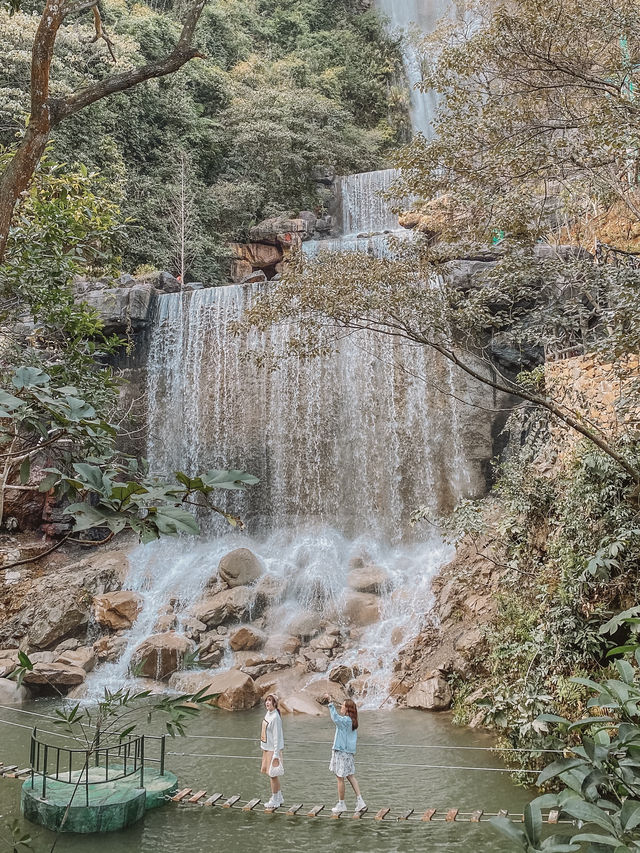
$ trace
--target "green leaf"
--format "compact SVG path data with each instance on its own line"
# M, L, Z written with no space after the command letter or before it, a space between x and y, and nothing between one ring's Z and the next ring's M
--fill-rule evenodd
M33 671L34 666L27 655L22 651L18 651L18 658L20 666L29 671Z
M47 492L57 484L60 475L54 472L48 472L40 483L38 487L38 492Z
M542 817L540 809L533 803L529 803L524 810L524 816L525 828L530 841L533 846L538 846L540 842L540 838L542 830Z
M587 763L584 758L563 758L555 761L542 770L536 781L537 786L541 786L546 782L555 777L571 769L583 766Z
M526 851L529 849L525 833L514 825L511 821L506 818L498 817L492 817L489 822L503 835L518 844L521 850Z
M573 817L581 820L587 823L592 823L608 831L613 831L614 827L613 822L606 812L596 806L577 799L572 799L564 805L564 810Z
M599 834L587 833L572 836L572 841L579 842L587 842L600 844L611 847L616 847L620 844L619 840L612 836L604 836Z
M36 386L46 386L50 380L50 376L45 373L39 368L27 366L22 366L16 370L11 380L13 385L19 390Z
M31 463L30 456L26 456L22 462L20 466L19 475L21 485L26 485L29 481L31 469Z

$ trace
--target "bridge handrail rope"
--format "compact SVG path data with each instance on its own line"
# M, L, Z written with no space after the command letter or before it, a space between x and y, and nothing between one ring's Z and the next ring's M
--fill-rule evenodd
M379 743L362 741L358 740L358 748L382 748L387 749L390 745L394 748L425 749L474 751L505 752L564 755L565 750L559 749L540 749L532 748L494 747L428 744ZM206 739L243 741L255 743L257 738L251 737L216 735L204 735L194 734L184 736L184 739ZM0 704L0 709L35 716L46 719L57 720L54 716L48 715ZM319 745L326 746L332 742L328 740L293 740L287 737L287 743L306 746L311 745ZM0 718L0 723L5 722Z

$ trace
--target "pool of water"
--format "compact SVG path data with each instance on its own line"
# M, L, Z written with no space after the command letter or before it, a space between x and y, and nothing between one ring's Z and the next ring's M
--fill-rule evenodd
M209 853L214 849L237 853L260 847L262 853L293 851L319 853L339 846L353 853L387 853L423 849L440 853L507 851L512 848L488 824L450 823L399 823L392 818L409 807L420 813L429 808L447 809L521 812L532 793L513 785L507 773L465 768L498 768L502 765L495 753L474 748L492 746L489 734L452 727L449 716L408 711L362 712L356 767L362 791L372 814L384 805L393 808L386 822L318 819L236 811L210 807L170 805L147 814L143 822L126 831L98 836L61 836L55 853L123 853L134 850L143 853ZM189 736L168 741L167 753L187 753L167 756L167 764L184 787L241 795L244 802L254 797L268 798L268 781L259 774L258 735L262 710L231 714L207 708L189 727ZM282 780L286 804L304 802L306 809L323 802L327 813L336 800L335 779L327 768L333 727L328 717L284 716L286 773ZM28 726L52 727L50 721L14 710L0 709L0 761L28 765L29 729L6 725L6 721ZM0 778L0 822L19 815L19 781ZM53 834L29 824L37 853L50 850ZM52 703L39 702L27 708L38 713L52 713ZM347 804L353 806L353 795L348 791Z

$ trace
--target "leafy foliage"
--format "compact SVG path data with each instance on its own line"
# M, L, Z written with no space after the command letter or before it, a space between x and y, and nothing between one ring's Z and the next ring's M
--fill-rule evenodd
M191 279L222 280L226 273L225 240L243 237L247 228L270 213L321 207L326 199L310 177L315 163L328 163L340 171L365 170L380 165L386 149L397 139L396 128L389 123L389 115L404 119L392 105L390 84L401 67L399 48L385 33L375 12L357 12L348 0L231 0L207 5L200 19L197 39L208 60L192 62L178 73L94 105L59 126L53 139L56 160L85 163L109 182L111 197L132 221L129 230L133 239L122 244L125 266L131 269L146 263L173 269L171 216L180 182L180 169L174 152L184 151L192 161L193 228L199 235L189 273ZM109 0L100 7L116 53L118 71L160 58L174 42L179 28L171 5L127 5ZM38 19L26 9L13 15L0 11L0 41L10 47L0 58L0 77L12 83L0 92L0 143L10 146L22 131L28 98L30 49ZM91 44L91 20L83 16L63 27L57 40L51 94L67 93L114 70L105 43Z

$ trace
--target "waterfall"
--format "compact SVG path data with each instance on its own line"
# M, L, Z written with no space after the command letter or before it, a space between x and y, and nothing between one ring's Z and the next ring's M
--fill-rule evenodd
M438 22L453 6L451 0L376 0L376 4L380 11L389 19L391 27L403 37L403 56L405 71L410 88L412 126L415 132L428 137L432 134L432 123L437 105L435 94L431 92L423 92L417 87L422 80L422 72L420 58L414 41L422 35L433 32Z
M451 553L433 530L411 529L409 516L419 506L426 506L433 518L450 510L460 498L485 492L485 469L493 451L491 414L464 404L484 396L458 371L431 350L367 331L342 337L333 356L308 361L288 355L287 343L298 327L291 323L277 324L266 333L236 334L236 323L255 299L266 298L274 284L236 285L162 296L157 301L148 362L148 457L153 471L163 476L180 469L190 474L214 468L241 468L261 478L258 487L216 496L216 502L246 522L247 534L231 532L224 521L202 519L206 535L201 539L166 540L139 548L131 555L132 570L125 585L141 593L144 608L128 635L125 652L117 662L102 666L87 679L90 696L123 683L135 649L171 602L179 631L215 574L220 558L235 547L249 547L261 560L267 574L280 584L284 596L260 618L268 636L283 636L295 620L312 610L320 621L343 626L342 607L348 593L348 574L354 565L376 565L388 579L377 623L351 634L351 643L333 663L356 665L367 678L365 707L377 707L387 694L393 672L394 648L419 633L431 603L430 580ZM304 251L311 259L324 251L364 251L381 258L394 252L388 238L408 241L415 236L399 227L397 217L381 196L398 175L393 169L342 177L338 182L342 237L304 243ZM427 31L444 9L444 4L379 0L394 26L406 30L413 21ZM412 91L415 131L427 133L433 105L428 96ZM408 78L416 82L409 41L405 40ZM256 350L275 359L276 369L251 357ZM222 665L231 666L230 652Z

